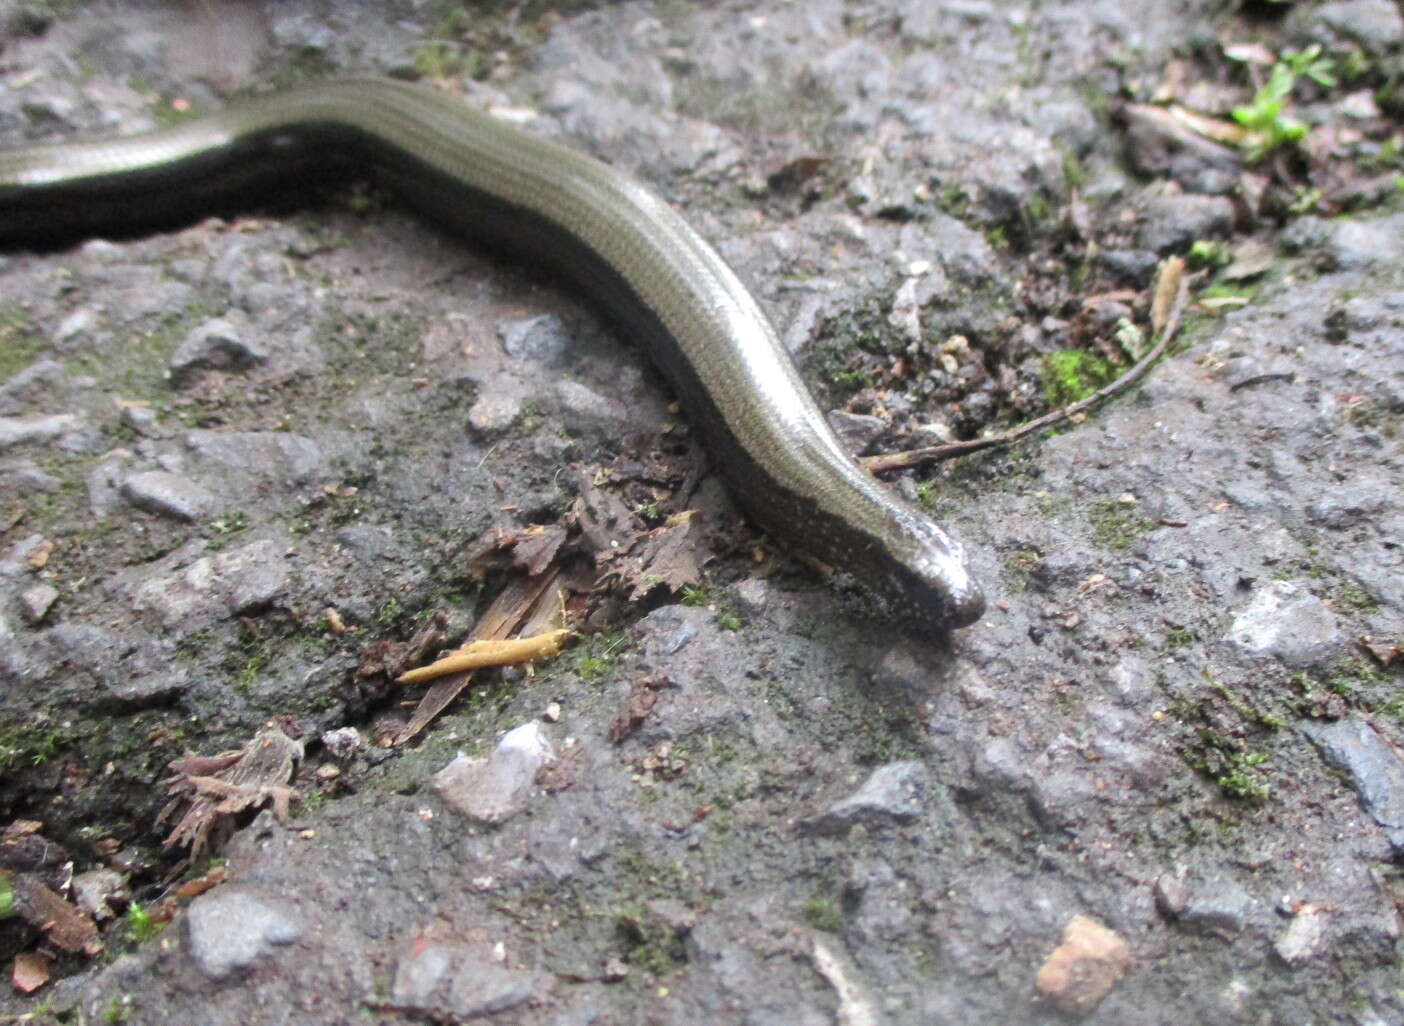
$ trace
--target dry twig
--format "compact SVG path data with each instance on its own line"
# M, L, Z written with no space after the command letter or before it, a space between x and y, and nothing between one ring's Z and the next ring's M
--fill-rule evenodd
M872 473L917 466L965 455L982 450L1011 444L1033 433L1069 419L1135 383L1161 358L1176 333L1188 297L1188 277L1184 273L1184 263L1179 257L1172 257L1163 262L1152 307L1152 326L1160 319L1163 325L1156 343L1130 368L1114 381L1079 401L1001 433L974 439L864 458L860 462Z

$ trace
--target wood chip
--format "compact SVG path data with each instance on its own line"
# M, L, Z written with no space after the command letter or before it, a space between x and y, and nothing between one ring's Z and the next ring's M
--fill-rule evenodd
M1159 267L1151 309L1151 321L1153 333L1159 336L1169 322L1170 313L1174 306L1185 270L1185 261L1180 256L1171 256L1162 261Z

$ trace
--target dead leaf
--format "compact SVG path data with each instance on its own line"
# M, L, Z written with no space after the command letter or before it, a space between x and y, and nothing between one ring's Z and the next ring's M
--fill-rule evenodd
M50 964L48 958L37 952L21 952L14 957L12 968L12 987L22 994L30 994L42 987L50 979Z
M592 552L597 563L610 559L629 550L646 529L644 524L618 496L596 485L592 478L582 474L578 476L579 494L572 505L571 517L579 525L587 548Z
M181 884L176 890L176 895L183 899L189 899L197 896L227 881L229 877L229 869L225 866L217 866L204 873L200 876Z
M1387 667L1399 660L1404 653L1404 646L1397 642L1392 643L1382 642L1368 635L1364 635L1357 638L1357 642L1381 667Z
M675 594L685 587L693 587L700 583L701 575L698 563L703 539L690 511L671 517L668 523L647 533L623 559L617 560L613 573L619 584L629 589L631 600L638 601L659 585Z
M537 772L535 780L536 784L550 794L570 788L576 781L584 761L584 748L577 744L564 752L561 756L544 764Z
M165 782L171 798L156 819L159 824L183 808L183 814L163 844L168 847L189 845L192 857L201 854L216 827L229 827L235 814L270 803L279 822L286 822L293 791L289 785L303 754L302 734L289 717L276 717L263 726L243 749L211 757L189 756L169 763L175 774Z
M637 729L647 718L658 700L660 689L667 684L666 678L640 678L633 682L625 707L612 723L610 731L611 740L616 744L620 743Z

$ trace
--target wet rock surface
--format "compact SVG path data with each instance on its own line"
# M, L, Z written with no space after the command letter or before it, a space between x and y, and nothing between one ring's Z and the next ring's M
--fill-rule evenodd
M65 1015L130 1022L879 1023L1386 1023L1404 1020L1397 966L1404 800L1400 666L1383 662L1404 633L1400 418L1404 403L1404 229L1395 189L1374 207L1264 209L1259 170L1219 143L1171 145L1117 105L1228 87L1175 64L1222 41L1346 47L1393 69L1404 35L1396 5L1379 0L1294 5L1281 22L1211 4L624 4L442 21L424 5L290 3L8 9L0 130L6 142L132 131L222 103L253 85L337 72L424 77L632 173L679 208L751 285L853 449L937 443L1042 411L1041 361L1079 340L1111 350L1122 320L1140 326L1159 255L1252 240L1232 280L1199 279L1175 350L1136 389L1061 432L898 483L959 535L992 602L983 620L949 639L915 638L746 536L684 603L662 595L536 673L483 674L414 746L387 750L404 697L365 658L438 620L461 635L488 595L467 560L491 527L556 522L573 501L577 467L643 468L690 443L659 377L576 298L419 220L378 191L341 190L312 205L245 208L156 234L3 257L0 286L0 790L6 820L44 820L82 872L116 872L92 907L167 896L156 790L172 758L238 748L274 715L297 718L310 742L290 825L262 812L228 842L227 882L180 905L160 937L109 936L109 952L38 995ZM1305 145L1342 148L1390 97L1366 95ZM675 505L741 524L713 478ZM674 499L648 476L628 515ZM1344 90L1298 97L1327 119ZM0 1013L23 1016L36 1005L7 992ZM1385 144L1370 174L1397 174Z

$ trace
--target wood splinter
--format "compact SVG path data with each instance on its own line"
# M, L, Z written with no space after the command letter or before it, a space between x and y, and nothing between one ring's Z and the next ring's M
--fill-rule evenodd
M558 653L571 632L566 629L558 629L530 637L505 640L479 640L471 642L429 665L407 671L395 679L400 683L414 683L477 668L526 662L549 657Z

